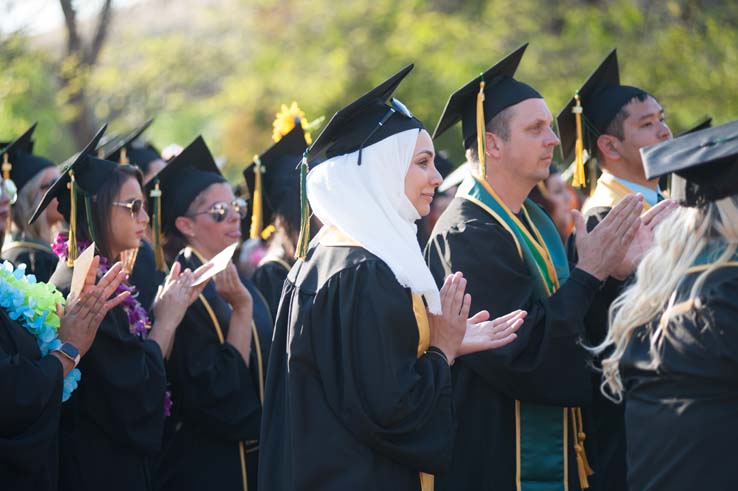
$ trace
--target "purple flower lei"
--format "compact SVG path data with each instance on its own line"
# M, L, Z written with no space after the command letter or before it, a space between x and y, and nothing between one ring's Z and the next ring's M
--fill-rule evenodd
M135 287L122 282L114 292L114 296L128 291L130 294L120 305L127 314L130 332L142 340L146 339L151 328L151 322L146 311L137 299L137 292ZM62 261L66 261L68 257L68 236L64 233L58 233L52 245L52 250ZM103 276L109 269L108 260L102 256L99 257L98 276ZM171 393L167 389L165 398L164 411L165 416L170 416L170 411L172 406ZM78 249L84 250L92 244L90 242L78 241Z

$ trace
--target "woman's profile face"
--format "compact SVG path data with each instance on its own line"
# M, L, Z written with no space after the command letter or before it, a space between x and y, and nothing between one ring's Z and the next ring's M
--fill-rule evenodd
M42 175L41 179L36 190L35 198L39 203L43 196L60 175L59 169L54 166L45 168L41 171ZM64 221L64 217L58 212L58 199L54 198L46 209L46 219L49 226Z
M434 162L435 152L431 137L426 130L421 130L419 133L409 168L405 177L405 194L421 217L428 215L436 188L442 183L442 178L435 166Z
M149 219L147 212L143 207L134 215L130 208L120 205L113 205L110 212L111 232L110 248L116 253L129 249L137 248L145 233ZM130 176L124 183L115 197L114 201L118 203L132 203L136 200L144 200L142 191L138 181L134 178Z

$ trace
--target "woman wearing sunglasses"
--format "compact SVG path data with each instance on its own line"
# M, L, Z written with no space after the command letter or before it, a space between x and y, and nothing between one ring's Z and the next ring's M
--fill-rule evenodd
M0 222L6 230L10 229L12 236L6 237L2 253L3 257L17 265L26 264L25 274L33 274L38 281L46 282L53 272L58 261L50 246L56 233L64 221L58 210L56 202L52 203L32 225L28 221L46 191L59 176L59 171L53 162L32 153L33 147L32 137L36 124L3 150L1 158L9 174L3 181L3 199L7 197L11 216Z
M161 490L193 490L210 489L229 490L256 489L257 454L264 374L272 331L272 320L263 298L248 280L239 276L232 262L208 284L199 299L189 308L177 333L167 369L172 389L173 404L172 416L167 423L167 435L157 480ZM220 173L203 139L199 136L147 184L152 209L161 214L161 230L166 238L166 249L179 251L173 261L183 267L198 268L224 249L240 240L240 224L246 213L246 202L234 198L231 187Z
M199 294L201 287L193 287L195 273L174 267L160 292L153 308L153 323L127 283L122 283L115 292L129 294L122 303L107 313L86 356L79 365L82 375L79 387L62 409L60 425L60 490L149 490L153 488L151 466L154 454L160 449L165 416L168 411L164 358L170 350L175 331L187 307ZM102 129L86 148L82 150L46 193L31 221L36 220L54 198L58 199L60 211L70 224L69 235L59 235L53 246L60 259L51 281L64 295L72 289L74 268L84 267L74 260L94 241L100 260L96 273L101 276L127 250L137 246L148 223L148 216L143 206L140 171L135 167L99 159L89 156L102 135Z
M324 225L307 248L305 226L297 249L301 256L289 273L278 310L264 406L259 483L262 490L329 490L366 489L419 490L433 479L421 472L432 473L444 470L450 461L455 423L452 398L450 364L462 354L500 347L512 341L525 313L519 311L489 323L486 311L468 318L471 298L464 294L466 280L458 273L449 275L440 293L426 265L416 238L416 221L430 212L430 204L441 177L434 165L434 147L427 131L405 106L389 96L413 66L409 66L337 113L309 149L300 172L314 165L306 179L309 204ZM303 208L303 225L310 218L307 208Z

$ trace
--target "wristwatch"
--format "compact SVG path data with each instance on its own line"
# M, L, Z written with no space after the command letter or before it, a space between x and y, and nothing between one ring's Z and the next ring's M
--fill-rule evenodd
M52 350L60 353L74 363L74 367L76 368L80 361L81 357L79 350L72 344L68 342L64 342L59 348Z

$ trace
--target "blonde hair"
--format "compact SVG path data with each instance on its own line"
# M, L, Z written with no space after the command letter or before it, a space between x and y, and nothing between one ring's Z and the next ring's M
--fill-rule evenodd
M33 224L29 225L28 221L37 207L43 196L40 187L45 168L33 176L20 190L16 201L12 206L13 232L24 235L29 238L41 241L50 244L54 238L52 235L55 230L48 224L47 215L47 209L43 210L39 217Z
M731 196L699 208L680 207L661 223L655 233L655 243L637 268L635 282L622 293L612 304L609 312L610 328L604 342L590 351L599 354L612 347L612 353L602 361L603 378L601 389L604 395L615 402L621 402L624 390L619 370L620 362L631 337L637 329L649 329L649 336L652 344L664 334L670 319L700 305L698 297L700 290L709 274L722 266L735 255L738 244L738 196ZM711 265L698 276L691 289L689 300L675 304L677 286L707 246L715 243L722 243L726 247ZM645 326L657 320L652 326Z

